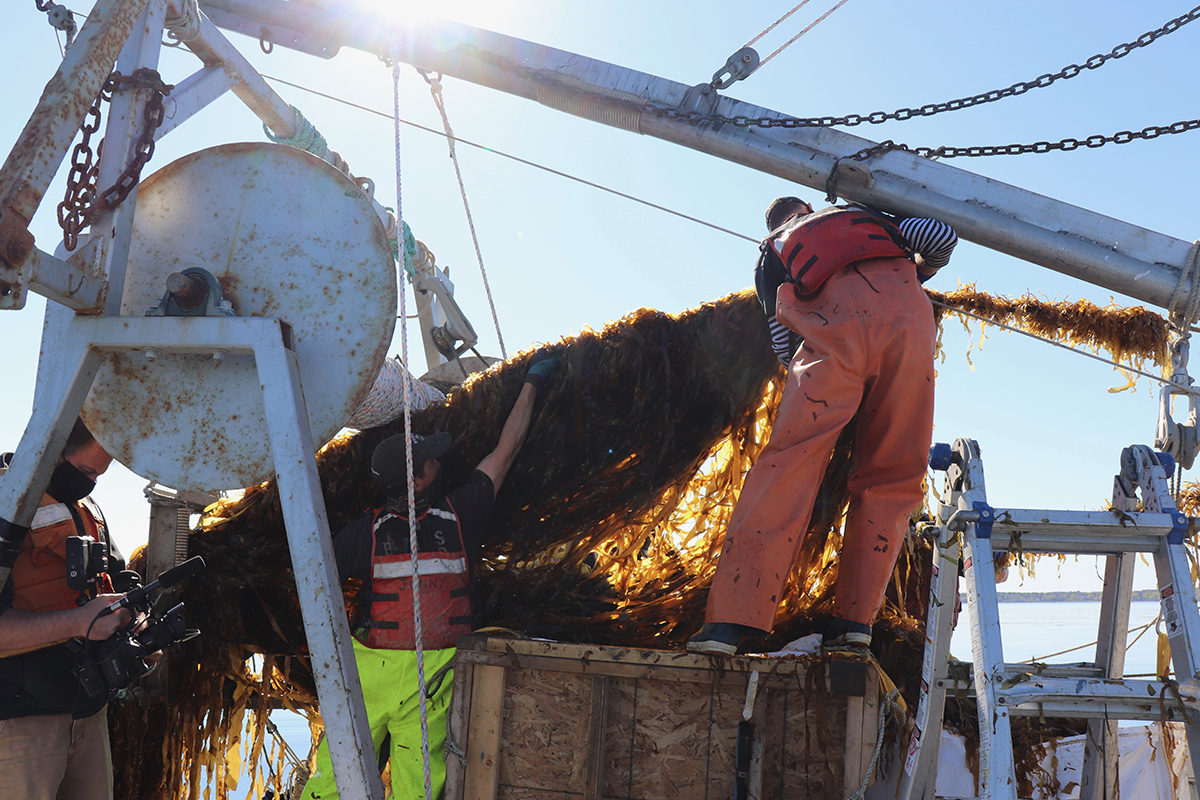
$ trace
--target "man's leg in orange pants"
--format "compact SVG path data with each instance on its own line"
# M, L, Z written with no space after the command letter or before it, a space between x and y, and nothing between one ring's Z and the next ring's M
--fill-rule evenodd
M863 391L866 339L853 284L862 282L856 277L837 274L813 298L799 300L790 311L806 340L789 367L788 380L769 443L748 475L731 520L709 596L706 619L710 623L734 623L769 631L772 627L780 595L798 553L811 516L814 499L838 436L856 414Z
M868 262L862 267L873 285L880 290L878 302L862 298L869 326L875 332L866 388L857 419L855 459L849 480L850 506L839 560L834 609L834 617L872 625L908 529L909 515L920 505L933 419L934 389L933 355L935 332L931 305L908 270L889 270L885 265L892 262Z

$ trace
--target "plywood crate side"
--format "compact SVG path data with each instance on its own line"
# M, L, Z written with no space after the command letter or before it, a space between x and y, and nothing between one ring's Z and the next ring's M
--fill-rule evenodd
M831 693L828 675L832 665L817 660L716 658L680 653L546 642L462 637L455 670L472 684L468 689L457 684L451 718L486 729L457 732L458 740L469 742L465 769L448 772L447 797L453 800L549 800L555 798L654 800L661 798L722 798L734 795L737 738L750 674L759 671L759 688L752 719L754 730L749 782L759 796L800 796L835 800L857 789L874 744L863 739L876 722L862 717L878 704ZM500 719L498 742L493 722ZM481 708L486 701L502 707Z

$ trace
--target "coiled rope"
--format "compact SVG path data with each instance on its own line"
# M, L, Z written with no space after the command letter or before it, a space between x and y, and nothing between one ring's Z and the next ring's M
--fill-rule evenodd
M177 4L180 10L180 16L164 19L164 28L170 41L162 43L167 46L176 47L194 40L200 36L203 18L199 6L198 0L180 0Z
M1170 320L1186 339L1190 335L1189 326L1200 318L1200 272L1197 267L1200 256L1200 239L1193 242L1181 271L1179 280L1173 292L1167 309ZM1184 307L1180 310L1180 303L1183 299L1185 288L1190 282L1190 287Z
M296 147L312 154L331 164L344 174L349 175L349 165L340 154L329 149L326 139L312 124L296 106L289 106L295 115L297 131L292 137L277 137L264 122L262 127L267 138L273 142Z

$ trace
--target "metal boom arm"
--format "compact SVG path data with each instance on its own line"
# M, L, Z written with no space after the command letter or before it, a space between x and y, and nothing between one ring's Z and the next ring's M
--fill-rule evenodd
M401 61L522 97L599 122L659 138L823 191L838 162L875 143L829 128L747 127L686 119L665 110L715 112L727 118L785 118L784 114L686 85L553 48L459 24L444 22L400 31ZM839 196L901 214L934 217L953 225L961 238L1164 308L1172 301L1191 243L902 151L891 151L871 158L867 165L842 161L837 184ZM388 52L388 31L367 17L279 0L202 0L202 7L218 26L258 36L265 25L276 43L328 58L344 45L380 55Z

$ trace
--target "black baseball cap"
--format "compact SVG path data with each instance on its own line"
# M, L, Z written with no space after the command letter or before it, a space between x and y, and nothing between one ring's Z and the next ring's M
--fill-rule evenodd
M397 434L381 442L374 451L371 462L371 471L375 480L383 489L388 490L405 486L407 481L405 438L403 434ZM414 476L420 474L426 461L439 458L449 450L454 442L449 432L443 431L429 436L413 434L411 438Z
M785 212L793 206L798 205L806 206L811 212L812 205L801 199L793 196L775 198L769 205L765 214L765 218L768 232L773 232L785 222Z

